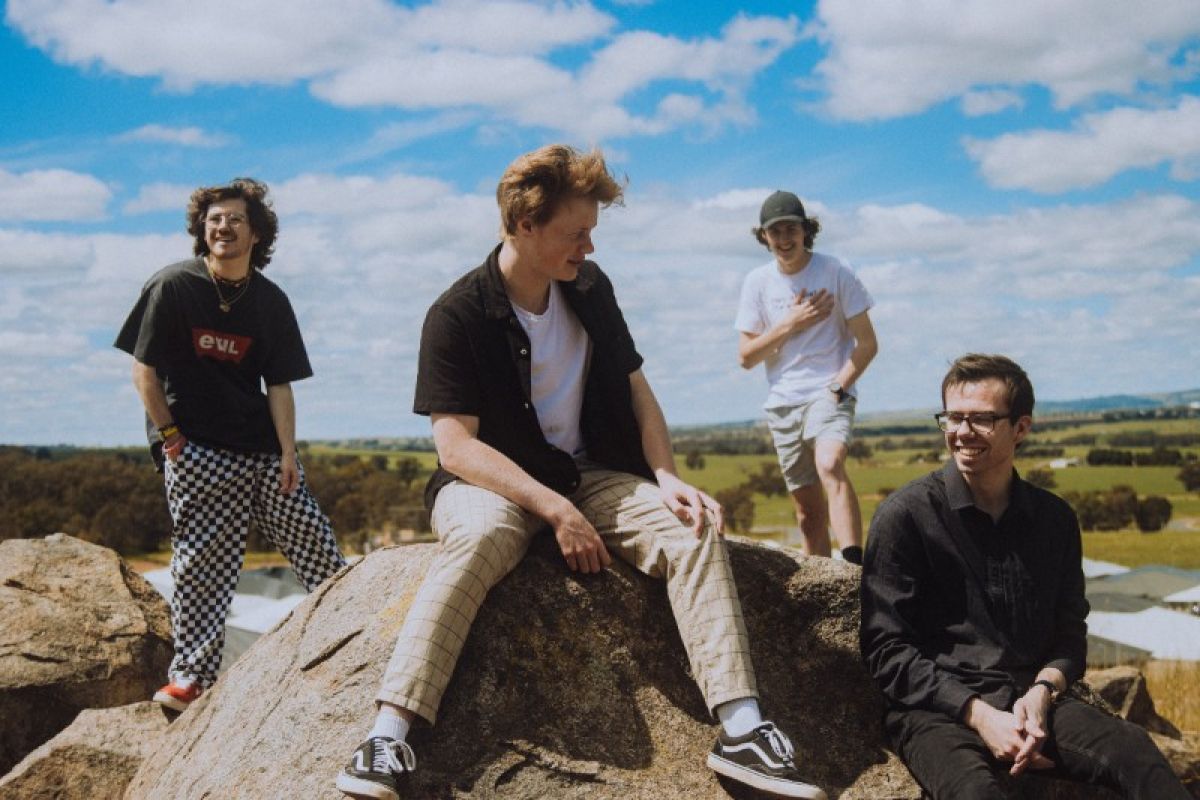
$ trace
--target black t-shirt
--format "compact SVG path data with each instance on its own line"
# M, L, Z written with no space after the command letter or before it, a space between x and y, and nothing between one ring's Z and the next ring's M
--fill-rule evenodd
M114 344L142 363L157 368L173 418L188 439L237 452L281 452L263 388L307 378L313 374L294 313L284 292L253 268L249 285L227 313L220 310L217 290L202 259L195 258L163 268L148 281ZM148 435L153 444L157 439L157 432L148 421ZM226 298L237 296L238 289L224 289Z

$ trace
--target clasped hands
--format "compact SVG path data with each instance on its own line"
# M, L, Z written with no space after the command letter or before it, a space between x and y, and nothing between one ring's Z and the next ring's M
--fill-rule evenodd
M1015 702L1011 712L998 710L979 698L971 700L966 713L966 724L979 735L995 758L1003 762L1011 762L1010 775L1019 775L1028 769L1039 770L1053 768L1054 762L1040 752L1047 738L1047 718L1052 699L1047 687L1035 685Z

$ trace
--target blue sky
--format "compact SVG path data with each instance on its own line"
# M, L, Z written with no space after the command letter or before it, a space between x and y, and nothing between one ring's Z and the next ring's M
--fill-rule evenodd
M184 2L180 0L9 0L0 32L4 121L0 126L0 443L125 444L141 440L141 407L129 381L129 358L109 345L147 276L191 252L181 221L189 190L248 174L270 183L283 231L269 275L290 293L317 376L296 385L300 438L425 435L428 423L410 412L420 325L427 306L452 279L481 261L496 240L495 182L513 157L550 141L601 147L629 182L625 205L602 213L594 258L609 272L669 421L684 424L756 418L766 391L764 375L738 369L732 319L742 275L769 257L749 235L762 199L777 187L796 191L825 225L816 248L847 258L871 291L881 352L861 383L860 414L938 405L937 387L947 362L966 350L1005 352L1024 364L1044 400L1200 387L1200 0L1165 0L1140 8L1112 0L938 0L870 3L560 2L517 0Z

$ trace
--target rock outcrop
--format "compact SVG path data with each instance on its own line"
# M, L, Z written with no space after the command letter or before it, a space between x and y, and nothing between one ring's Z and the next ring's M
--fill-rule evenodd
M1085 680L1116 714L1154 733L1174 739L1181 739L1180 731L1170 722L1158 714L1146 685L1146 680L1139 670L1129 665L1091 672Z
M717 730L693 682L662 585L619 564L596 577L569 574L549 537L541 537L518 568L493 590L475 623L435 727L419 726L410 737L420 764L404 791L410 797L691 798L754 797L754 793L717 780L703 762ZM337 799L332 780L373 722L373 697L399 628L435 552L434 545L379 550L331 579L250 650L208 693L177 719L134 777L127 798L254 798L280 795ZM918 800L921 791L880 738L881 701L858 659L857 567L733 541L730 549L750 633L765 709L791 734L804 770L840 800ZM1100 798L1112 795L1034 779L1022 787L1026 798Z
M0 541L0 718L0 776L8 772L19 760L67 726L82 709L118 706L146 699L160 685L171 657L169 609L153 587L130 569L114 552L59 533L43 538Z
M90 709L82 711L66 729L28 755L7 775L0 779L0 796L8 800L120 800L143 759L167 729L170 720L159 704L148 701L107 709Z

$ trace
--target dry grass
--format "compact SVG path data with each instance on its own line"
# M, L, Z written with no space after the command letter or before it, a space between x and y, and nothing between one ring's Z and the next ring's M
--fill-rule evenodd
M1146 662L1142 669L1157 712L1183 731L1200 732L1200 662L1184 661L1154 661Z

